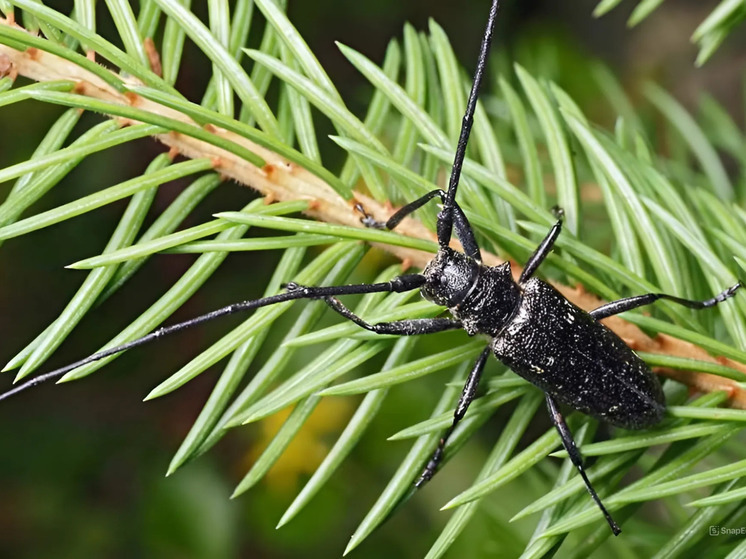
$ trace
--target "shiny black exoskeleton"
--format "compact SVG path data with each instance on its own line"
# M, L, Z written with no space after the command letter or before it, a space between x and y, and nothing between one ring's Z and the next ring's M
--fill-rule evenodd
M369 226L393 228L408 214L436 196L443 200L444 206L439 216L439 251L420 275L401 276L398 281L412 288L419 287L424 298L448 308L455 320L439 318L370 325L358 318L332 296L326 301L341 314L368 329L382 333L417 334L462 327L469 335L481 334L490 337L489 343L472 368L455 411L453 421L417 483L418 488L433 476L442 458L446 442L474 398L489 351L510 369L544 391L551 418L570 457L614 533L619 534L620 530L607 511L587 478L579 451L558 407L561 403L614 425L629 429L646 428L660 421L665 413L665 400L659 381L646 364L619 337L600 322L603 318L649 304L662 298L696 309L711 307L733 295L741 284L737 284L707 301L693 301L664 294L653 293L619 300L587 312L569 301L550 285L531 276L550 252L561 231L563 211L556 209L559 219L528 261L517 282L513 278L509 262L493 267L485 266L466 216L455 201L450 201L447 192L436 190L402 208L384 224L376 222L366 215L362 220ZM457 252L448 246L449 238L441 224L450 219L465 252Z
M420 275L400 276L390 290L395 291L420 288L423 296L434 303L447 307L454 319L435 318L369 325L332 297L326 297L328 303L342 315L375 332L408 335L462 328L470 335L481 334L490 337L489 343L472 368L455 411L453 421L417 483L419 487L433 476L442 458L446 442L473 400L487 358L490 352L516 373L544 391L551 418L571 459L615 534L620 530L601 502L585 474L580 453L558 407L559 402L622 428L635 429L648 427L660 421L665 413L665 401L659 381L649 368L616 334L600 323L601 319L664 299L695 309L711 307L733 295L741 284L737 284L707 301L693 301L664 294L652 293L619 300L587 312L570 302L550 285L532 276L551 250L562 229L562 210L554 209L559 219L528 261L517 282L513 278L509 262L491 268L482 264L480 252L466 216L450 194L454 188L453 177L448 192L436 190L405 206L383 224L365 215L363 222L369 226L392 229L407 215L435 197L440 197L444 204L438 220L439 251ZM463 254L449 247L451 228L455 229L464 249Z
M444 247L423 272L427 282L420 288L423 297L446 307L470 335L484 334L492 338L489 347L498 359L515 372L564 404L617 426L632 429L647 427L661 421L665 408L662 390L657 378L640 358L615 334L589 314L567 300L550 285L536 278L531 278L519 285L513 279L509 262L490 268L466 255Z
M322 299L341 315L362 327L380 334L416 335L461 328L471 335L484 334L490 339L472 368L464 387L453 420L416 484L420 486L432 477L442 459L447 440L475 397L478 384L490 352L514 371L544 391L551 418L570 457L583 479L587 488L616 535L620 530L601 502L586 475L579 451L558 407L561 403L615 425L627 428L643 428L659 422L666 410L660 383L647 366L621 339L599 322L603 318L646 305L662 298L696 309L710 307L732 296L741 284L735 285L708 301L692 301L668 295L652 293L620 300L587 312L572 304L547 283L532 276L550 251L561 230L561 216L529 259L517 282L513 280L509 263L494 267L484 266L473 232L464 213L455 200L458 184L496 18L498 0L493 0L447 190L434 190L403 207L384 223L371 218L360 205L365 226L393 229L407 216L434 198L440 198L443 204L437 223L439 251L421 274L404 275L383 283L320 287L311 287L288 283L286 292L260 299L241 302L184 322L159 329L144 337L92 355L75 363L35 378L0 395L1 400L42 382L59 378L80 366L149 342L218 317L296 299ZM427 299L448 308L453 318L428 318L369 324L342 304L336 295L410 291L419 288ZM463 254L449 247L454 229L463 247Z

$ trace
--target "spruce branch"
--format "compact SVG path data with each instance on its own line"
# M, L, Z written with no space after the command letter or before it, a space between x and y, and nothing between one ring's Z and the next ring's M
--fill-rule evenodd
M359 228L363 227L354 206L359 202L371 216L378 220L384 220L393 213L390 204L380 202L360 192L354 192L350 199L345 199L322 177L270 149L237 133L212 123L200 124L182 112L146 97L146 90L138 80L99 68L95 71L41 48L45 42L37 40L40 48L32 47L20 50L7 45L0 45L0 73L13 77L23 76L37 82L70 81L75 95L105 102L111 107L111 117L122 127L143 122L126 114L128 108L135 108L145 113L166 118L184 125L179 129L156 135L156 139L171 149L172 154L180 154L191 159L208 158L212 160L214 169L224 176L256 190L264 196L267 203L303 200L310 202L305 214L319 221ZM635 350L720 364L746 374L746 365L724 357L714 358L698 346L665 334L659 334L651 338L633 324L619 317L611 317L604 322ZM725 391L734 407L746 409L746 392L737 381L717 375L657 366L656 371L701 392ZM400 259L403 267L424 267L432 257L430 253L409 248L373 243ZM571 287L555 283L555 287L572 302L587 310L600 306L603 301L579 287ZM418 239L435 241L435 235L418 220L407 218L397 228L397 233ZM255 155L260 164L256 165L236 153L218 146L216 141L205 141L206 134ZM484 263L494 266L504 262L494 254L484 253ZM26 32L10 18L0 20L0 26ZM53 93L45 92L37 96L49 101L63 102ZM521 265L511 262L514 275L518 277L522 270ZM157 60L151 45L149 60Z

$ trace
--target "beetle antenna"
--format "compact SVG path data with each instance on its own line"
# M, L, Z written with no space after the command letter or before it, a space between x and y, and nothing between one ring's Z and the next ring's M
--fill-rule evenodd
M290 283L283 286L287 288L286 292L258 299L245 301L229 305L183 322L160 328L147 335L118 346L100 351L73 363L33 378L1 394L0 401L47 381L59 379L69 372L82 366L148 343L169 335L224 316L297 299L321 299L341 295L386 292L402 292L415 290L425 283L425 277L419 274L410 274L397 277L388 282L322 287L308 287Z
M462 121L462 125L452 168L445 200L443 208L438 217L437 229L439 245L444 248L449 245L452 233L454 203L470 133L473 125L473 120L480 88L486 68L487 59L494 32L497 13L499 5L499 0L493 0L484 34L482 40L479 56L465 113Z

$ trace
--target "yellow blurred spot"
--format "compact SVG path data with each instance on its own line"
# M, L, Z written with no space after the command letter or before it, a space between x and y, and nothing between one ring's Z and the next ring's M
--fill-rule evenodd
M336 440L336 436L346 423L352 412L352 405L349 399L324 397L277 461L267 473L263 481L271 490L282 493L292 492L298 486L301 476L310 476L320 464L330 449L327 440ZM259 424L260 432L258 440L247 452L245 463L248 470L261 455L290 415L292 406L267 418Z

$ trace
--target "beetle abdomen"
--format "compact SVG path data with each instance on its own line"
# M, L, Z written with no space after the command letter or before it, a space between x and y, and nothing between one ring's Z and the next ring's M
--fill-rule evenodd
M518 374L562 402L578 410L618 426L630 429L644 428L659 422L664 415L665 401L659 381L644 362L615 334L583 310L571 303L552 287L533 277L524 287L522 300L517 311L499 335L491 343L492 350L500 360Z

